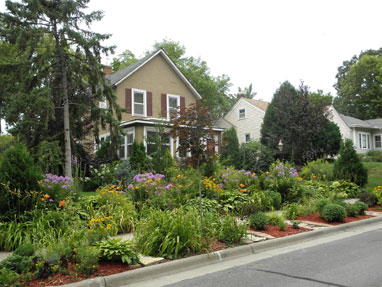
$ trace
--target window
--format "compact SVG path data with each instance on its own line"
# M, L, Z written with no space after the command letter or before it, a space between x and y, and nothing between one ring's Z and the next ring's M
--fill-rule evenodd
M167 136L163 134L161 134L154 128L152 129L147 129L146 132L146 139L145 137L146 143L146 149L147 155L151 155L152 153L156 152L158 148L158 144L162 143L163 147L166 148L172 153L171 146L171 140L170 136Z
M106 134L99 136L99 141L98 145L95 141L95 152L96 152L101 148L103 144L107 142L109 138L109 134Z
M377 149L381 149L382 147L382 135L376 135L374 136L375 142L375 148Z
M130 128L125 130L125 134L126 135L122 136L121 143L119 151L119 156L121 159L125 159L131 156L131 150L134 139L134 128Z
M244 119L245 117L245 108L241 108L243 109L239 109L239 119Z
M178 117L179 113L180 99L180 97L175 95L167 95L167 117L169 121L171 117Z
M247 143L251 141L250 134L251 133L246 133L245 136L245 142Z
M102 109L106 109L107 107L107 103L106 98L103 98L102 101L99 101L99 108Z
M132 102L132 107L133 109L132 114L135 116L146 116L146 107L145 109L146 101L146 91L141 90L133 89L132 95L133 93Z
M178 157L182 158L187 157L187 151L185 147L183 146L184 144L184 140L182 138L178 138L178 143L177 141L178 145L177 149L178 151Z
M365 133L359 133L359 147L362 149L370 149L370 135Z

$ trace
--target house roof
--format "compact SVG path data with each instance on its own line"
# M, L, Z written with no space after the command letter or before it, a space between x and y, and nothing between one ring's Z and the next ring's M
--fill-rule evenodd
M118 71L107 77L107 78L112 86L117 86L123 81L147 63L160 54L164 59L185 84L198 99L201 99L202 97L179 69L166 53L161 49L148 55L134 63L123 69Z
M378 129L382 128L382 119L366 120L362 120L352 117L341 114L339 114L346 124L350 127L357 127L374 129Z
M268 107L270 103L268 102L263 101L259 100L252 99L246 98L242 98L245 100L254 105L258 107L264 111L266 111L266 110Z
M234 127L234 125L225 119L221 118L219 118L214 124L214 126L225 129L230 129L228 128Z

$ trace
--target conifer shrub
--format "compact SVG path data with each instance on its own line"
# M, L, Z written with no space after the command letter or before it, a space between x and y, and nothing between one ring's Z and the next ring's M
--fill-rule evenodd
M323 209L326 205L330 203L330 201L326 199L320 199L316 201L315 205L316 209L322 217L322 215Z
M355 203L352 205L356 206L356 207L358 210L358 214L363 215L366 213L364 212L368 210L368 205L366 203L359 201Z
M222 152L220 156L220 161L221 159L222 163L228 166L233 166L237 169L240 169L242 164L241 162L240 155L240 147L237 135L235 128L232 127L224 132L223 135Z
M250 225L251 226L256 230L264 230L268 224L269 223L269 219L267 215L263 212L258 212L254 214L253 214L249 217Z
M339 156L337 160L334 164L334 174L337 179L341 179L348 180L355 183L360 186L364 186L367 182L368 178L368 174L367 170L362 163L354 148L351 140L346 140L341 146Z
M329 222L338 222L343 221L346 217L347 216L345 207L341 206L341 205L329 203L330 204L325 205L323 209L322 214L323 219L324 219Z
M377 204L378 199L376 195L372 192L365 191L359 194L359 200L362 202L366 203L369 207Z
M145 148L143 142L139 143L135 140L134 140L131 151L130 160L131 168L134 170L138 173L142 173L145 171L150 169L150 162L146 155Z

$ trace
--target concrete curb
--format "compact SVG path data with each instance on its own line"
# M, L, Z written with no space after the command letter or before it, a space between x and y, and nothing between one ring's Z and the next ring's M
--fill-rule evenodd
M228 260L239 257L260 253L271 249L283 247L301 242L306 240L317 239L335 233L362 226L375 224L382 222L382 217L371 218L340 225L328 227L318 230L296 234L295 235L253 243L206 254L199 255L150 266L113 275L86 280L70 284L63 286L72 287L117 287L145 280L153 279L158 277L176 273L219 262L219 261Z

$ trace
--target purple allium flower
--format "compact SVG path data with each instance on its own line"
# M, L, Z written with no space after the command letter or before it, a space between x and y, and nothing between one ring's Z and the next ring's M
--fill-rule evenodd
M49 189L51 189L53 187L49 185L49 186L46 187Z
M49 202L53 202L53 198L52 200L50 197Z
M131 184L129 184L128 187L128 189L132 189L134 186Z

